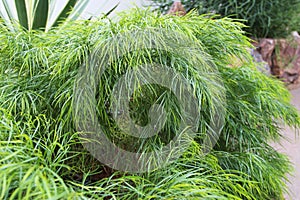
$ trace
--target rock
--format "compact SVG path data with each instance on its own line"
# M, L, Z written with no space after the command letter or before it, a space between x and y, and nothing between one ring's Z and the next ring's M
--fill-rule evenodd
M287 39L276 39L264 38L259 40L259 43L255 44L256 49L261 56L264 61L267 62L271 69L271 74L281 79L288 84L298 84L300 81L300 36L297 32L293 32L291 38Z
M257 49L250 49L250 53L253 58L254 63L255 61L256 67L257 69L267 75L271 75L271 70L269 64L265 61L264 60L262 57L262 56Z
M292 34L292 35L297 43L300 44L300 36L298 32L297 31L293 31Z
M186 12L180 0L175 0L177 1L174 1L169 11L168 10L168 14L182 16L186 14Z

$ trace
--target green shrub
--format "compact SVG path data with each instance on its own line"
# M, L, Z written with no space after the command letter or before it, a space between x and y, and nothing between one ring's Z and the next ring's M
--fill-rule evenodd
M233 18L246 20L245 24L249 27L245 29L251 36L258 38L267 37L285 37L293 31L298 31L300 24L299 25L300 18L299 14L300 8L300 1L296 0L283 1L279 0L266 1L262 0L228 0L230 1L222 0L209 0L193 1L183 0L182 2L187 11L194 9L198 10L199 14L209 13L213 12L219 14L224 17L225 16L229 16ZM163 12L167 12L171 5L173 1L169 0L151 0L154 6L158 8Z
M193 13L181 18L174 16L163 16L158 13L136 9L122 15L120 21L115 22L105 19L93 21L77 21L67 23L63 28L53 29L46 33L41 31L31 32L24 31L12 32L4 25L0 25L0 113L2 117L0 123L0 199L170 199L283 199L283 194L286 190L285 180L287 174L291 169L288 159L268 145L268 141L280 139L279 122L298 128L300 122L298 112L289 102L289 93L280 82L261 74L254 67L247 49L250 45L248 38L243 35L242 24L227 18L217 19L204 15L199 16ZM88 60L91 52L101 44L111 45L110 41L121 33L129 34L138 29L143 31L166 30L184 35L193 40L198 47L197 51L191 51L195 57L203 61L202 65L195 66L191 59L182 59L188 53L183 51L170 51L170 49L133 51L125 55L116 62L109 63L110 69L99 90L98 103L103 122L106 126L107 133L117 138L121 133L115 129L115 124L108 121L110 117L102 103L106 100L111 87L111 79L119 76L121 72L151 61L170 66L189 79L197 94L201 94L203 103L200 108L202 116L199 129L199 134L180 158L165 168L141 174L132 174L109 170L94 158L80 144L80 134L75 130L73 110L74 86L79 68ZM212 85L214 78L223 81L227 103L224 126L220 138L213 150L208 155L203 156L201 137L208 127L210 114L214 107L213 103L219 101L219 97L211 96L221 85ZM244 65L239 67L229 67L230 59L234 56L244 61ZM143 111L144 99L132 103ZM211 68L215 69L210 77L206 77L204 71ZM169 43L161 37L162 46ZM152 93L145 92L151 98ZM138 37L135 42L142 42ZM134 143L124 143L129 146Z

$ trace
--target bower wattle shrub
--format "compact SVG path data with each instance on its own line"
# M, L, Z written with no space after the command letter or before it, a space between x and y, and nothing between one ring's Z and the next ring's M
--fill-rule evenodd
M251 46L249 40L244 34L242 23L226 18L217 18L191 13L183 17L166 16L148 11L136 9L121 14L119 20L112 21L105 18L93 21L81 21L69 22L47 32L20 30L12 33L4 24L0 24L0 112L2 117L0 123L0 199L161 199L283 199L283 195L286 191L286 175L291 171L291 165L286 156L275 151L267 142L281 138L279 125L283 123L295 128L299 127L300 120L297 111L290 103L290 95L281 82L266 76L256 69L247 50ZM109 169L91 156L82 146L79 132L75 131L73 111L74 87L78 71L88 59L93 51L100 43L110 45L109 41L120 34L130 34L134 30L145 31L157 30L154 39L161 40L162 46L169 43L164 40L165 36L158 30L165 30L181 34L194 41L199 49L189 52L169 51L169 49L132 51L112 63L106 63L110 67L99 86L97 98L99 115L109 137L117 139L122 148L131 148L136 142L116 128L107 109L104 105L111 90L111 84L125 71L146 63L156 62L174 69L188 79L198 95L201 115L198 133L187 150L180 158L167 167L140 174L123 173ZM210 115L214 110L214 102L218 102L218 97L212 95L221 88L226 96L224 122L219 139L213 149L207 155L203 155L201 141L209 126ZM146 123L145 109L149 108L147 100L154 94L146 90L138 94L145 94L147 98L138 97L130 106L137 109L132 116ZM230 61L233 56L243 61L240 67L230 67ZM223 86L211 84L214 79L222 80ZM194 65L192 56L201 61L201 65ZM167 101L172 103L173 95L165 95ZM142 36L135 41L142 43L144 38ZM126 48L133 43L125 43L122 47ZM170 129L177 125L169 123ZM211 76L207 76L207 72L211 72Z

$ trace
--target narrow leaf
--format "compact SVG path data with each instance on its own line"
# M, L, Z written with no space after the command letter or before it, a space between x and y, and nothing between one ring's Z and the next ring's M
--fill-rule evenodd
M7 0L4 0L2 1L6 12L8 17L9 17L9 20L12 21L14 19L12 11L9 7Z
M68 18L68 20L76 20L84 10L89 2L89 0L82 0L80 1L75 5L74 9Z
M47 23L49 8L49 4L50 4L49 0L38 0L35 5L34 13L34 19L32 27L32 29L40 29L45 30Z
M78 0L69 0L65 7L64 8L55 21L52 27L55 27L59 25L59 23L60 23L68 17L75 6Z
M26 5L25 0L15 0L15 4L17 12L18 18L20 25L24 27L24 28L28 30L28 21Z
M119 6L120 2L119 3L115 5L112 9L108 11L105 15L106 16L110 15L115 9Z

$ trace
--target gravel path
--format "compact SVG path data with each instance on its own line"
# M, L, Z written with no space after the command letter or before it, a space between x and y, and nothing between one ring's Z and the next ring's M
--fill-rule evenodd
M299 135L295 135L295 130L289 128L285 128L283 131L283 135L287 138L287 140L283 140L280 144L279 146L278 144L274 145L277 150L284 153L288 155L290 159L293 164L295 169L294 173L290 176L289 177L290 183L288 183L289 188L291 193L291 195L286 197L287 200L300 200L300 129L299 131ZM292 103L299 111L300 113L300 88L291 91L293 97L292 99Z

